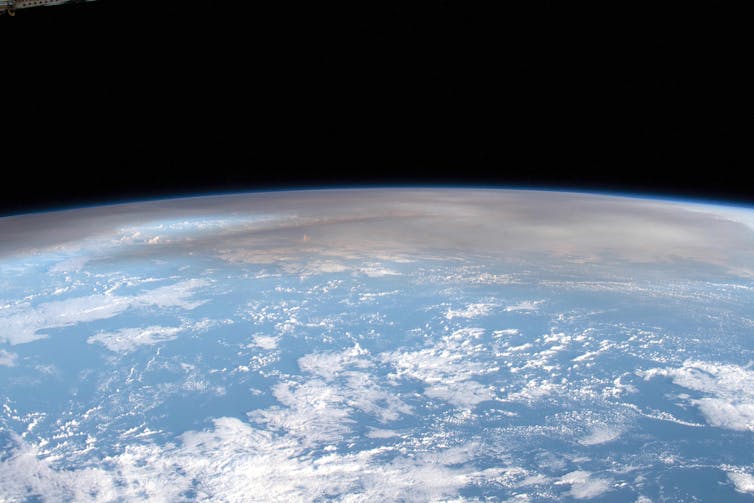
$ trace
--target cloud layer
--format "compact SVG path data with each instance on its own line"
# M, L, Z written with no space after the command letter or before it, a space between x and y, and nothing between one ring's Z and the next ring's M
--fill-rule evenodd
M189 279L165 286L143 291L133 295L118 295L107 293L99 293L81 297L75 297L63 300L46 302L31 307L23 305L16 308L0 311L0 343L20 344L35 341L46 337L44 330L111 318L130 309L140 308L152 306L160 308L177 307L183 309L190 310L202 305L205 301L192 299L196 290L209 284L207 280L199 279ZM104 337L113 342L118 336Z
M737 365L688 360L679 368L651 369L641 374L648 380L656 376L670 377L676 385L701 393L697 398L686 397L688 401L696 406L710 425L738 431L754 431L754 371Z
M111 256L149 253L154 256L200 251L217 254L229 261L288 264L295 268L315 257L365 258L389 255L433 255L451 256L455 253L483 254L515 260L557 259L564 264L595 264L612 267L640 264L656 272L699 276L721 270L754 278L754 260L748 251L754 248L754 230L741 215L719 207L571 193L468 189L371 189L264 193L170 200L0 218L0 256L19 256L33 251L79 249L89 241L101 250L106 246L126 248L105 250ZM385 276L395 271L366 267L361 273L370 276Z

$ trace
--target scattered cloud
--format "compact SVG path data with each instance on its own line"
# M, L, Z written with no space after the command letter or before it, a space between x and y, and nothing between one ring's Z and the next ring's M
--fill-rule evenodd
M304 373L312 374L324 379L330 386L335 386L339 391L341 402L347 405L349 415L355 408L373 417L381 423L385 423L396 420L405 414L410 414L413 410L396 395L383 387L372 374L362 371L375 365L373 357L357 343L352 347L339 352L331 352L313 353L298 359L299 366Z
M267 501L315 501L346 495L352 501L422 501L446 499L457 496L458 490L469 483L469 468L456 466L467 459L448 455L445 464L437 453L419 451L406 456L389 447L353 452L329 452L313 458L297 439L257 429L236 418L224 417L215 419L210 430L184 432L178 444L129 444L122 453L108 457L97 467L63 470L55 468L51 461L42 458L36 448L17 438L17 447L0 461L0 499L19 501L38 497L45 501L180 501L190 498L202 501L234 502L248 500L250 495L259 495Z
M331 386L320 380L310 380L303 383L285 382L273 386L272 393L281 405L249 412L248 416L252 422L265 425L269 430L281 432L298 439L307 447L311 447L342 440L350 430L354 420L349 417L351 410L346 404L346 400L343 394L338 388Z
M421 350L389 352L381 355L381 359L395 369L388 377L393 380L409 378L418 380L427 384L425 395L432 398L438 398L459 407L470 408L483 401L495 398L495 394L490 388L475 381L474 377L500 371L494 362L484 361L480 358L486 351L486 347L478 341L485 332L483 328L464 328L438 339L430 346Z
M302 371L322 377L327 381L331 381L348 367L366 368L372 366L371 361L364 357L370 354L357 343L353 347L340 352L327 352L313 353L306 355L298 360L299 367Z
M495 366L476 358L486 350L484 345L475 342L486 332L481 328L467 328L455 331L449 335L437 338L428 347L418 350L389 352L382 354L382 359L393 366L395 371L389 376L394 379L405 378L417 379L429 384L442 384L447 385L467 380L475 376L497 371Z
M341 440L350 433L355 421L351 416L358 410L383 423L393 421L412 411L399 397L379 384L372 374L360 371L373 365L366 351L356 345L341 352L315 353L299 358L299 366L305 373L316 376L302 381L289 380L273 386L273 394L281 405L262 410L251 411L248 415L251 420L277 431L283 431L303 440L308 447Z

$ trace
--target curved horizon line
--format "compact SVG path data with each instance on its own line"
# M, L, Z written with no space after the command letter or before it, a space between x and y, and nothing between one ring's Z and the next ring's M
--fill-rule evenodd
M201 198L247 195L267 193L294 192L341 191L352 190L409 189L490 190L502 190L561 193L611 197L716 206L723 206L749 210L754 210L754 203L727 200L711 196L693 196L675 195L667 192L653 191L620 190L607 188L603 189L562 187L552 185L542 186L522 184L430 183L368 183L366 184L330 185L324 184L316 186L294 184L284 187L234 189L200 192L189 192L173 195L151 196L141 197L137 196L118 199L95 201L88 204L73 204L47 207L27 211L23 210L0 214L0 218L7 218L31 215L135 204Z

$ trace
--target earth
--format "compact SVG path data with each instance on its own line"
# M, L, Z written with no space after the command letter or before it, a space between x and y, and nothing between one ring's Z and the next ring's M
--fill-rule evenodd
M11 216L0 219L0 501L436 501L752 501L754 485L754 209L686 201L565 192L450 188L386 188L271 192L162 200Z

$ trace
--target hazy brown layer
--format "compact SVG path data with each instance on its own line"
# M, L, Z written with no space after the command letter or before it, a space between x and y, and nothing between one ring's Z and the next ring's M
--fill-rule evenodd
M210 253L232 261L268 263L296 259L314 254L358 258L377 257L381 255L476 254L514 260L537 257L561 260L568 263L641 264L668 264L688 268L710 266L745 277L754 277L754 230L715 211L712 205L707 209L651 200L553 192L462 189L362 189L264 193L192 198L128 204L0 218L0 256L16 255L77 243L88 237L115 236L125 227L176 218L227 217L266 217L260 222L248 221L220 228L197 231L190 238L112 250L115 255L164 254L194 252Z

